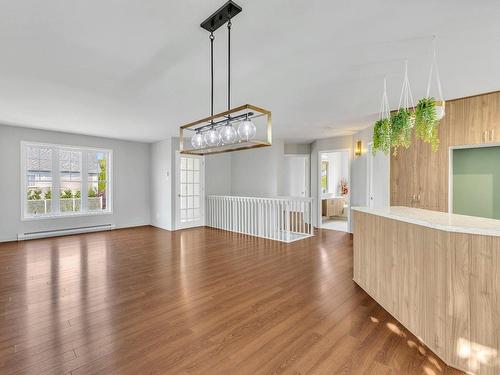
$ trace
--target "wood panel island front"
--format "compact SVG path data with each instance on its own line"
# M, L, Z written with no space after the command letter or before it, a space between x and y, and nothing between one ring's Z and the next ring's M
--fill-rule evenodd
M500 374L500 221L406 207L390 207L377 209L354 208L354 281L425 344L448 365L464 371L476 374Z

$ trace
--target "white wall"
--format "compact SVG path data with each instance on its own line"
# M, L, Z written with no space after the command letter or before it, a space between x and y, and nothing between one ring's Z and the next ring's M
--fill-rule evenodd
M220 154L210 155L205 157L205 190L207 195L231 195L231 158L232 153L222 153Z
M284 146L284 153L287 154L305 154L310 155L311 151L311 144L291 144L285 143Z
M284 149L284 142L280 140L273 140L273 145L269 147L254 149L231 153L231 191L233 195L273 197L283 194Z
M151 224L169 230L175 227L175 157L178 146L178 138L172 138L152 144L134 142L9 126L0 126L0 175L5 177L0 187L0 205L3 209L0 218L0 241L15 240L18 233L112 223L119 227ZM21 222L20 175L20 140L113 149L113 213L109 215L26 221ZM307 154L310 149L311 196L318 199L318 151L354 149L356 140L363 140L363 154L358 157L350 155L351 162L350 181L352 206L367 205L368 180L367 175L367 147L372 135L372 128L368 128L352 136L338 137L318 140L309 145L284 144L282 140L274 140L272 147L208 156L205 161L207 194L259 196L273 197L284 193L284 154ZM378 155L378 166L374 176L375 195L387 197L385 205L389 205L389 156ZM317 204L313 218L317 219Z
M151 211L151 225L168 230L175 230L176 222L176 173L176 159L179 148L179 138L173 137L162 141L151 144L151 164L152 168L151 187L152 206Z
M207 195L275 196L281 194L283 184L284 150L284 142L274 139L273 146L264 148L230 153L211 155L205 157L205 191ZM151 198L151 221L152 225L169 230L175 230L176 200L176 155L179 148L179 139L174 137L151 145Z
M368 206L368 144L372 141L373 127L369 127L353 135L353 142L352 146L353 150L358 139L362 141L362 152L361 156L354 156L351 165L351 206ZM373 173L374 177L374 192L378 198L379 206L390 206L389 194L390 186L390 157L379 152L376 157L377 159L377 166Z
M146 143L123 141L105 138L85 136L66 133L0 125L0 175L2 179L0 186L0 206L3 210L0 214L0 241L17 240L17 233L34 232L44 230L52 230L113 223L116 227L125 227L141 225L146 225L150 223L150 201L149 197L150 165L150 145ZM113 213L108 215L71 217L37 220L21 221L20 144L21 140L27 141L111 149L113 150Z
M172 193L172 148L171 139L162 141L151 144L150 160L151 158L151 183L150 187L151 205L151 224L162 229L173 230Z

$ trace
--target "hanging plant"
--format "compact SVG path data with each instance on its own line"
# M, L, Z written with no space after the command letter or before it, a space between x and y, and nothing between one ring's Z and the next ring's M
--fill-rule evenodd
M374 124L373 141L372 149L374 155L379 151L383 151L386 155L389 154L391 147L391 138L392 130L389 112L389 107L387 94L387 90L386 79L384 79L384 91L382 96L382 100L380 110L379 120Z
M417 138L431 144L433 151L437 151L439 147L438 128L439 123L436 111L435 98L423 98L418 102L415 113L415 129Z
M445 103L443 97L436 54L436 38L434 35L433 40L433 56L430 69L427 87L426 96L418 102L415 113L415 117L416 137L426 142L431 144L433 151L437 151L439 147L438 129L439 121L445 116ZM438 101L436 101L434 97L431 97L430 93L433 74L435 74L437 90L438 90Z
M381 151L385 154L389 154L391 147L391 141L392 131L391 122L389 118L384 118L386 119L381 119L376 122L374 126L373 141L373 147L372 145L373 154L376 154L376 152Z
M393 154L397 155L399 147L409 148L411 141L412 131L414 124L414 114L413 110L414 106L413 97L411 91L408 75L408 61L405 61L405 70L402 88L398 107L398 111L392 114L391 119L392 136L391 137L391 145L393 149Z
M409 109L403 108L396 112L391 116L391 145L393 149L393 154L397 155L399 147L409 148L411 144L411 139L413 124L413 115Z

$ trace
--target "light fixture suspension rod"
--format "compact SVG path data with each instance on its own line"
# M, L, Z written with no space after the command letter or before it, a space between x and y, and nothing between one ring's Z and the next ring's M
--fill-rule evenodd
M230 18L227 25L228 31L228 91L227 104L227 108L228 112L230 110L231 94L231 42L231 29L232 23Z
M210 45L211 63L211 115L213 118L214 110L214 59L213 46L215 37L214 36L213 32L211 32L209 37L210 41Z

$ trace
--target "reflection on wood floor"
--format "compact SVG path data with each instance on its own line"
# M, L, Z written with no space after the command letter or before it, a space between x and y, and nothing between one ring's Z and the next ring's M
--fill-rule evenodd
M349 234L326 230L318 231L316 236L289 244L208 228L199 228L170 233L150 226L129 229L15 243L0 243L0 373L5 374L226 374L459 374L449 369L352 281L352 240Z

